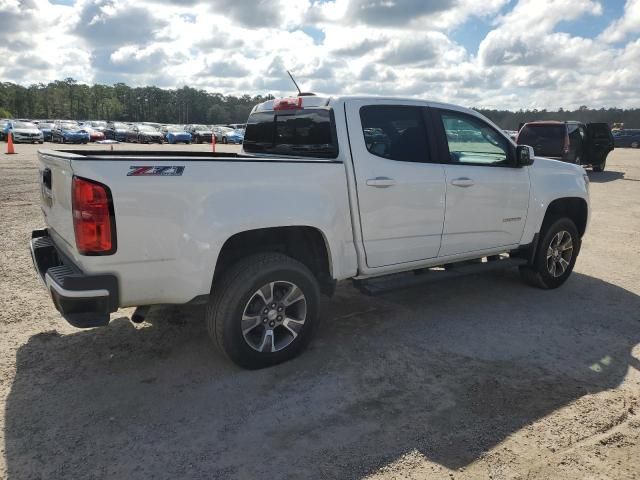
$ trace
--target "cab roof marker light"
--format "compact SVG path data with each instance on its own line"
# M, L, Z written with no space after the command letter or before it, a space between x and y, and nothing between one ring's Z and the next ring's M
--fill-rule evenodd
M273 108L274 111L287 110L295 110L303 108L303 97L290 97L286 98L274 99Z

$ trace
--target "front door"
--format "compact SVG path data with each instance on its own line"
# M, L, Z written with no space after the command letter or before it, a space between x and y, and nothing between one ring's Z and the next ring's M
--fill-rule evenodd
M436 257L439 251L444 219L445 191L444 166L433 162L430 148L432 140L427 133L425 118L426 109L417 102L400 105L376 101L375 105L367 104L367 100L353 100L346 103L347 121L355 175L362 236L367 265L371 268L422 260Z
M495 248L519 243L523 232L528 208L530 183L528 167L514 168L514 148L509 140L481 118L465 113L443 109L434 111L434 122L443 137L441 155L445 155L446 197L445 221L440 256L454 255Z

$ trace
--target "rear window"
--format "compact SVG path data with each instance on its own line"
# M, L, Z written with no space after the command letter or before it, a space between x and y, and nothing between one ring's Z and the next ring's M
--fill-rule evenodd
M293 113L264 112L252 113L247 122L243 146L244 150L248 152L327 158L335 158L338 154L338 148L332 111L328 109L308 109L304 110L298 110Z
M518 134L518 144L532 145L545 144L549 146L556 146L561 149L564 143L566 128L564 124L557 125L525 125Z

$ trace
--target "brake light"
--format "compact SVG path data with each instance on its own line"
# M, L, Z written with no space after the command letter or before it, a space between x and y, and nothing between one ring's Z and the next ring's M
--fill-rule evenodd
M282 98L274 100L273 109L274 111L279 110L294 110L303 108L302 103L302 97L292 98Z
M77 177L73 177L72 184L72 200L73 220L76 244L79 253L83 255L108 255L116 252L116 240L115 221L110 191L108 187L100 183Z

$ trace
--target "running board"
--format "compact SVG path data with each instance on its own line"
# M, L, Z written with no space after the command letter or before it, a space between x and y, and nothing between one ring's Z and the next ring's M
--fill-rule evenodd
M485 261L477 261L455 263L444 266L410 271L405 273L395 274L363 280L353 280L354 286L364 294L373 296L401 289L416 287L431 282L489 271L500 270L528 264L527 259L502 257L496 258Z

